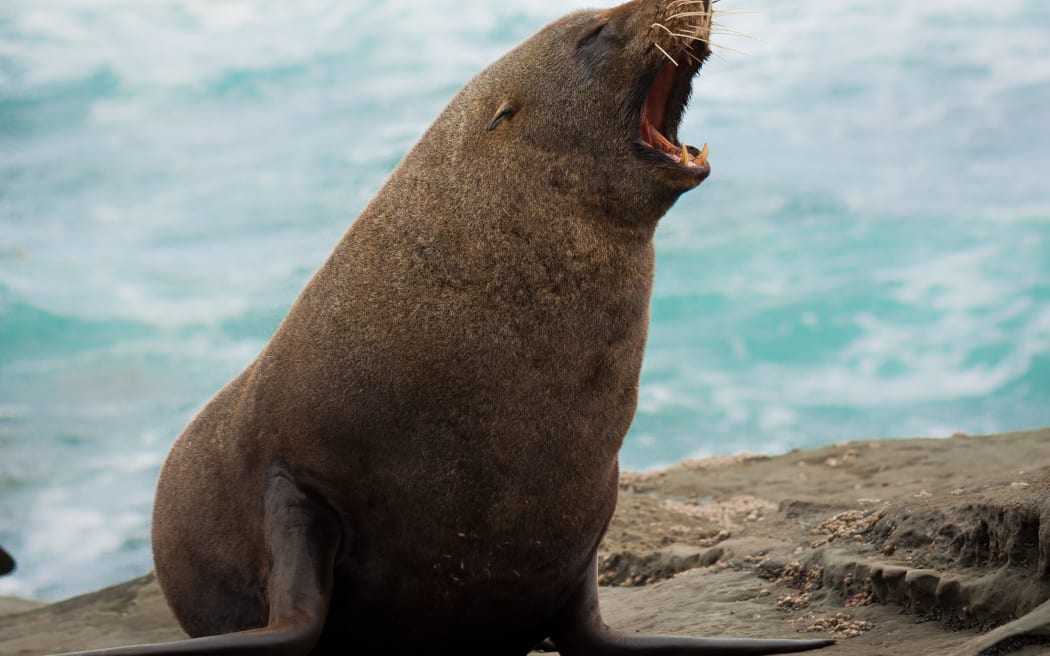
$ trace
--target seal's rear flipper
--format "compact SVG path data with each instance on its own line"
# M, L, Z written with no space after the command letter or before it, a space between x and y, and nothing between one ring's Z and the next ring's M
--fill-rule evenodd
M562 656L756 656L802 652L832 645L835 640L712 639L664 636L644 636L620 633L609 628L602 621L598 603L596 565L592 562L588 575L560 613L551 629L551 639Z
M7 574L14 570L16 565L14 559L0 546L0 576Z
M306 656L320 638L327 616L331 594L335 556L339 546L340 534L334 513L323 502L313 498L302 490L285 470L274 468L270 475L266 495L266 529L271 566L267 586L269 609L268 624L262 628L221 635L195 638L180 641L71 653L63 656L223 655Z

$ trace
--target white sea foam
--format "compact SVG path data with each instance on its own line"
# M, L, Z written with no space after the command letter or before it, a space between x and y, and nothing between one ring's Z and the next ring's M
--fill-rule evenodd
M51 596L73 589L86 589L97 585L97 571L107 563L126 559L125 545L129 537L144 541L148 538L150 494L121 495L117 498L100 496L97 489L78 487L54 487L42 490L32 502L31 511L23 514L23 524L13 528L18 537L16 543L4 545L15 552L19 566L15 573L0 580L0 593L25 596ZM142 554L137 557L143 572L148 568L148 555L144 561Z

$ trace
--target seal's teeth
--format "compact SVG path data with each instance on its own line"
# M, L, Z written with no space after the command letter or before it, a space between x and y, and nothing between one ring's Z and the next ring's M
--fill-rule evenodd
M709 152L709 146L706 142L698 155L695 160L697 166L701 167L707 164Z
M683 143L681 146L681 162L683 165L687 165L690 163L691 159L687 146Z

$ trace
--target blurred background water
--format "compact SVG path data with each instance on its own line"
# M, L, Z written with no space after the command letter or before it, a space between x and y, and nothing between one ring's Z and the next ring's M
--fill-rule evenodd
M472 74L545 23L577 5L577 0L377 2L358 0L9 0L0 6L0 541L20 559L18 573L0 580L0 593L54 599L140 574L150 567L148 528L154 480L167 448L193 413L260 350L311 273L443 105ZM638 415L621 457L626 468L645 469L704 454L791 449L848 439L989 432L1050 424L1050 4L1038 0L796 3L767 0L725 0L723 23L756 39L720 38L728 48L703 71L681 133L685 142L712 145L713 176L671 210L657 233L659 263Z

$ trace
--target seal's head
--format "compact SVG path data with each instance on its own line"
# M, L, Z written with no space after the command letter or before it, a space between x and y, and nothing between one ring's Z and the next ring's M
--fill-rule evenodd
M457 170L471 161L482 163L478 174L488 178L498 174L509 185L528 177L530 192L538 186L575 193L591 208L597 207L626 220L651 224L663 215L680 194L699 185L710 173L706 144L702 149L678 142L678 128L691 93L692 81L710 53L711 0L636 0L612 9L574 13L546 27L478 75L450 105L440 126L456 126L455 133L438 134L442 159L452 159Z

